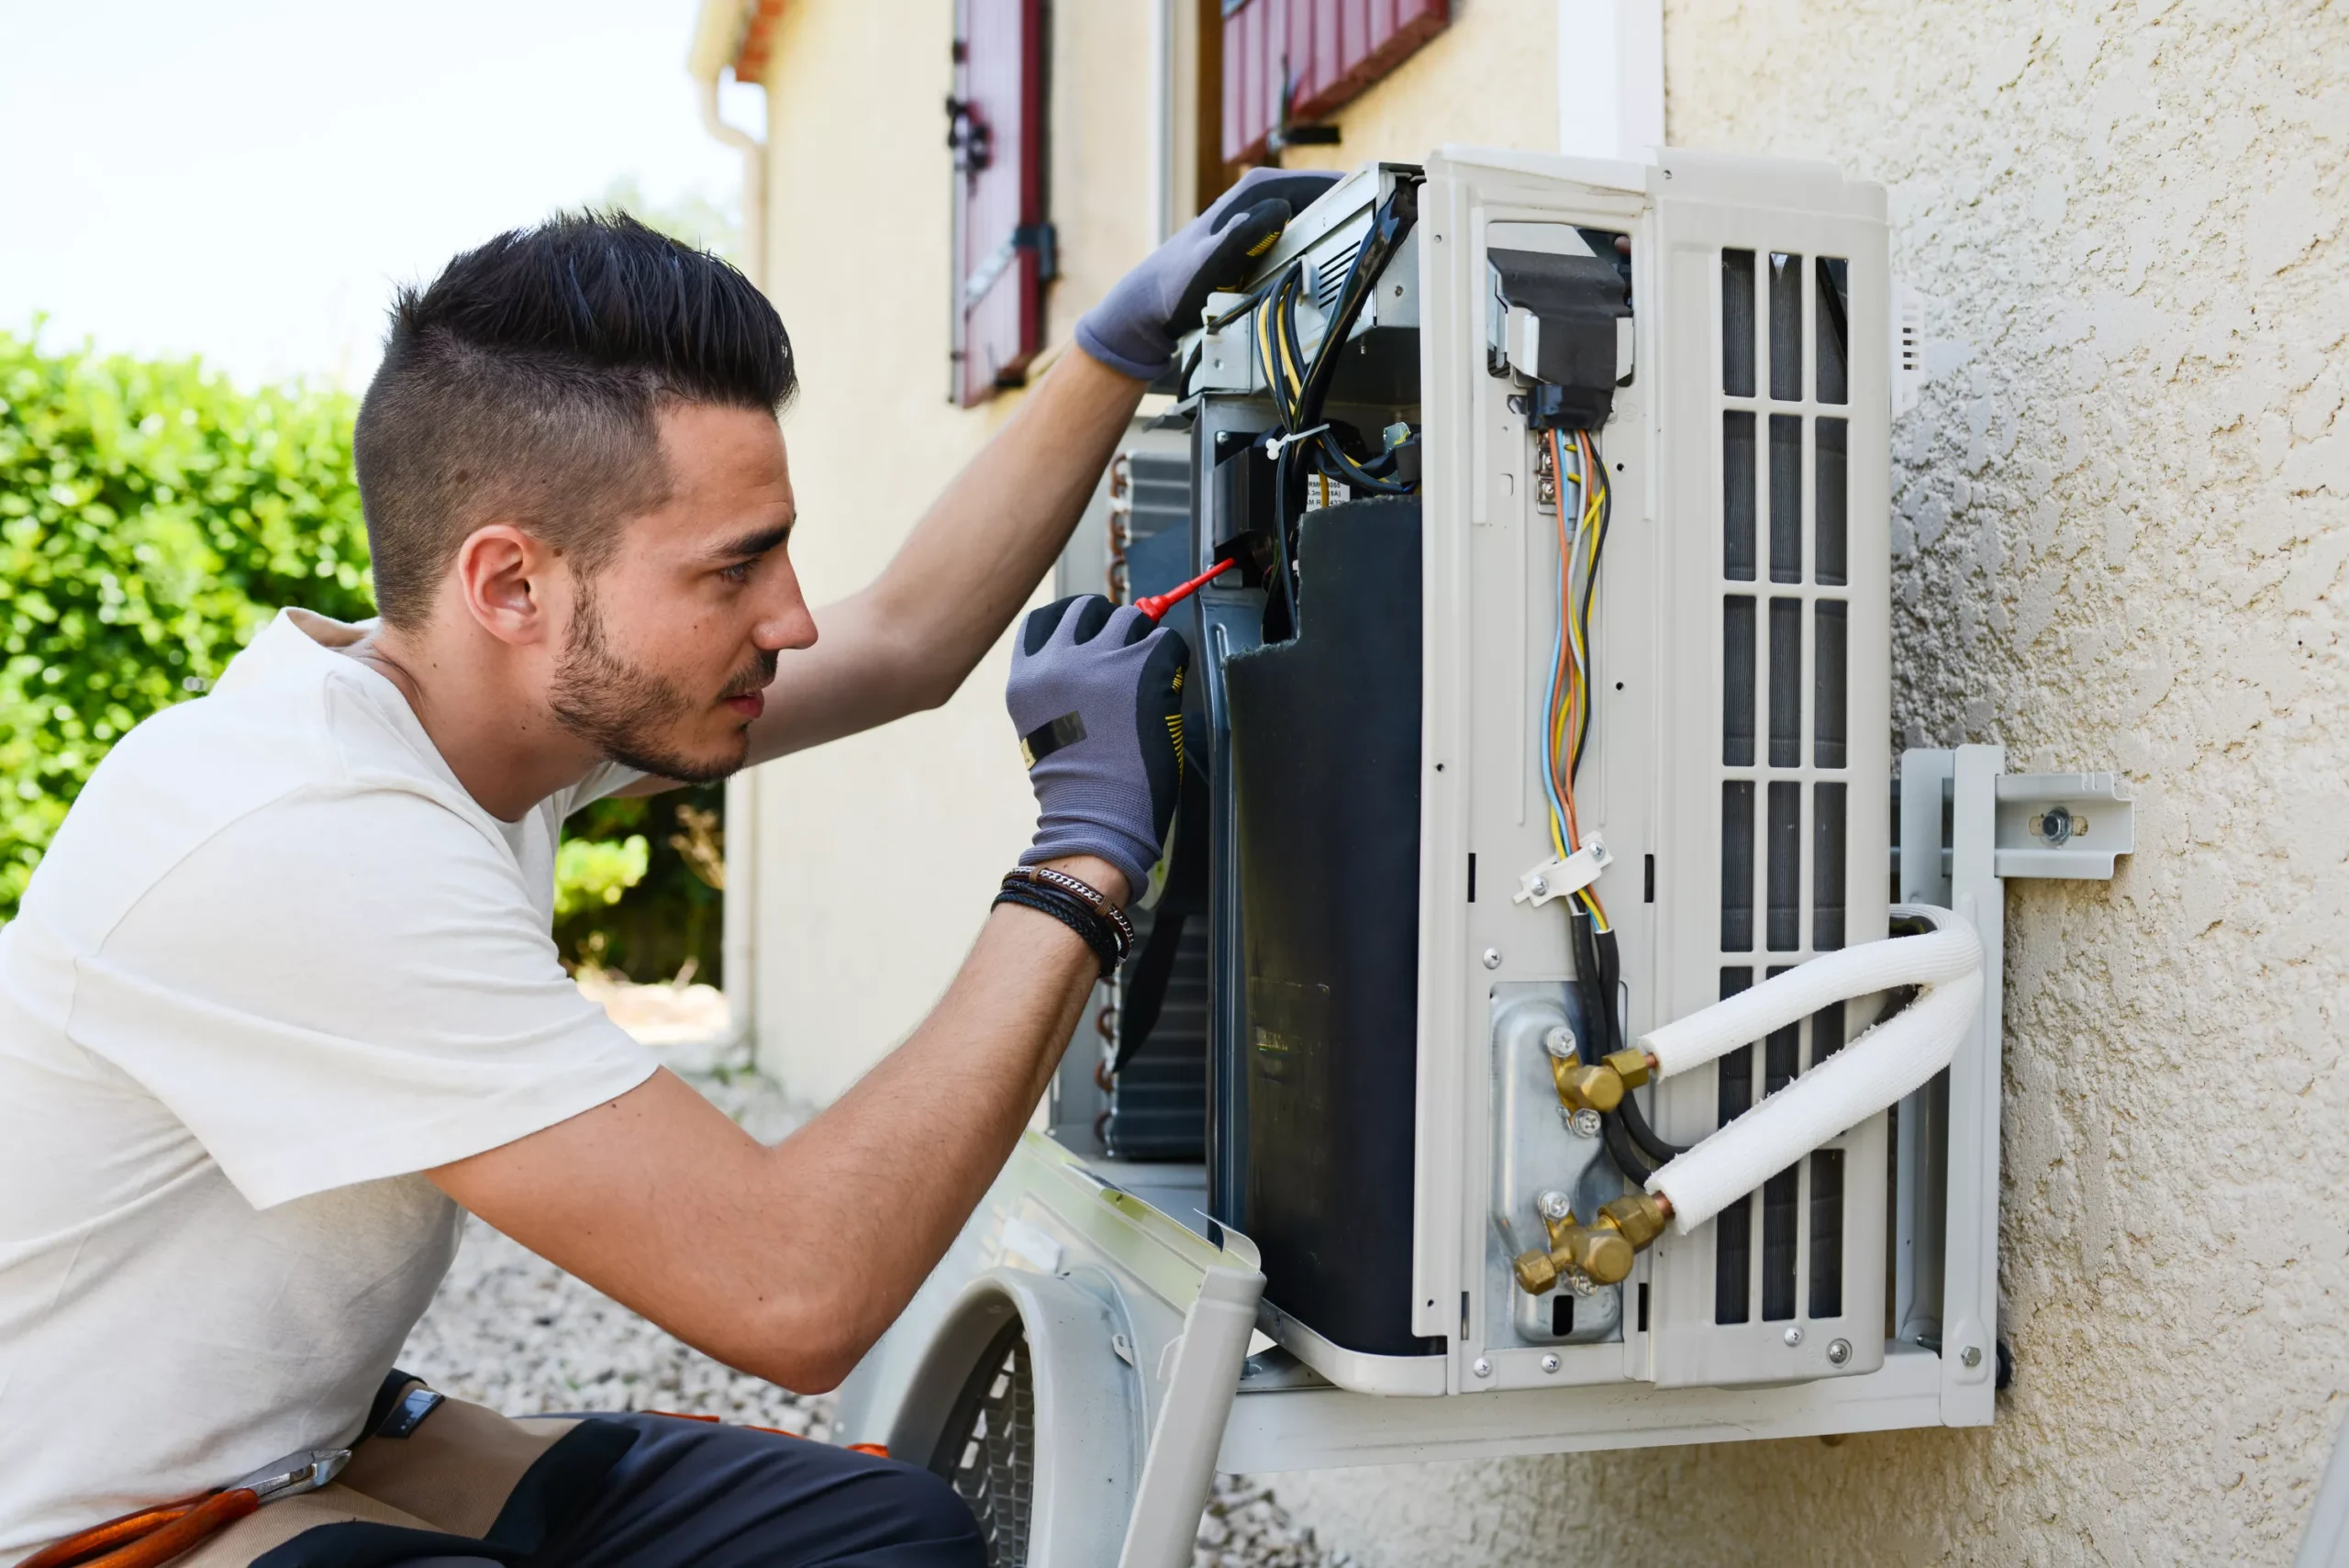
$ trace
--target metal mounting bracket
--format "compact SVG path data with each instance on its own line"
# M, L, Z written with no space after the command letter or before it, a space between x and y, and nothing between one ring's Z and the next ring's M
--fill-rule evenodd
M1902 900L1946 906L1975 926L1984 951L1986 1000L1975 1028L1943 1074L1899 1104L1898 1126L1899 1167L1921 1173L1897 1196L1894 1319L1897 1338L1942 1355L1943 1421L1951 1426L1989 1423L1997 1373L1999 1118L2001 1110L2004 883L2010 878L2110 880L2118 855L2134 851L2133 806L2114 773L2007 774L2002 746L1976 745L1903 752L1894 867Z
M2003 774L1995 779L1995 873L2001 879L2035 878L2110 880L2118 855L2134 851L2134 806L2116 774L2099 773Z

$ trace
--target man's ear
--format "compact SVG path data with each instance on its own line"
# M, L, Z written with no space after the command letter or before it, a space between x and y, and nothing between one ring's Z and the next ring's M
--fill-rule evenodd
M460 545L455 562L458 589L466 613L493 637L518 647L551 639L559 611L550 596L562 591L557 585L556 555L544 542L514 524L493 523L473 530Z

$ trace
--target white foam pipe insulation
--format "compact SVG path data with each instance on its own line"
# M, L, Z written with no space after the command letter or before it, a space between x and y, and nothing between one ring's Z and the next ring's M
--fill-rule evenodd
M1657 1171L1644 1184L1671 1202L1677 1231L1686 1234L1824 1143L1917 1089L1946 1065L1976 1018L1983 992L1981 947L1974 929L1949 911L1928 906L1898 906L1894 917L1923 918L1935 928L1928 933L1874 941L1826 954L1642 1037L1638 1045L1655 1058L1659 1077L1703 1064L1842 1000L1914 984L1920 995L1896 1017L1878 1024Z

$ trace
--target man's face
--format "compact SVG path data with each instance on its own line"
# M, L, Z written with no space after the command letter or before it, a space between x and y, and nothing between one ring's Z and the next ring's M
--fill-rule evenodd
M746 761L748 726L761 712L780 650L810 647L818 635L784 546L796 516L785 445L774 418L756 411L678 404L659 416L662 449L671 485L666 503L627 522L616 557L591 579L580 582L554 676L550 706L558 720L610 758L659 776L696 783L725 777Z

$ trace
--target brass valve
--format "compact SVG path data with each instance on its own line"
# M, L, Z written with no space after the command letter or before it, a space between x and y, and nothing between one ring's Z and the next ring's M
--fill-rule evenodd
M1615 1227L1603 1221L1598 1227L1585 1228L1569 1213L1558 1218L1543 1217L1551 1246L1546 1250L1535 1249L1520 1254L1512 1264L1520 1286L1531 1295L1541 1295L1578 1275L1596 1285L1615 1284L1629 1276L1636 1249Z
M1553 1256L1542 1249L1533 1249L1521 1253L1514 1260L1513 1270L1518 1285L1528 1295L1538 1296L1545 1294L1556 1286L1559 1280L1558 1267Z
M1645 1250L1663 1231L1671 1214L1670 1203L1660 1195L1639 1192L1619 1197L1602 1205L1597 1225L1617 1231L1634 1251Z
M1569 1110L1591 1109L1605 1114L1617 1109L1628 1091L1648 1083L1652 1067L1648 1056L1640 1051L1628 1049L1607 1055L1597 1063L1586 1064L1576 1056L1553 1056L1551 1060L1554 1084L1561 1101Z
M1556 1218L1543 1215L1550 1248L1526 1251L1514 1260L1513 1271L1519 1285L1530 1295L1542 1295L1579 1274L1597 1286L1618 1284L1629 1277L1636 1253L1646 1249L1663 1231L1671 1211L1665 1200L1644 1192L1620 1196L1602 1206L1595 1223L1586 1228L1569 1212Z
M1597 1284L1614 1284L1625 1279L1631 1270L1635 1249L1610 1227L1584 1228L1570 1216L1566 1219L1552 1226L1553 1251L1567 1252L1576 1266Z

